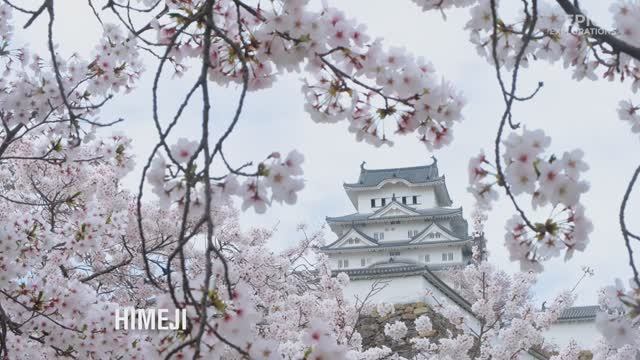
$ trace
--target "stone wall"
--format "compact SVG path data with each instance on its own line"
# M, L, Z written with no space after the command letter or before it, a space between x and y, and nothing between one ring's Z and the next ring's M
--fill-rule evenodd
M371 347L386 346L390 348L401 356L409 358L414 355L411 349L411 345L408 340L414 337L419 336L427 337L434 341L447 336L447 329L455 334L455 328L441 315L435 312L429 305L422 302L407 304L396 304L394 312L384 317L380 317L375 310L369 315L363 315L357 329L362 337L363 348L366 349ZM384 326L388 323L393 323L396 321L403 321L407 327L407 336L399 342L395 342L384 334ZM425 334L417 334L415 327L414 320L422 315L427 315L430 319L433 326L433 330Z
M386 346L406 358L411 358L415 355L408 340L416 336L426 337L435 342L441 338L446 337L449 331L455 335L459 331L449 323L447 319L432 309L429 305L422 302L407 304L396 304L394 312L384 317L380 317L374 309L372 314L362 316L357 328L362 337L363 350L373 347ZM395 342L384 334L384 328L386 323L393 323L396 321L400 321L404 322L408 329L407 334L403 340ZM414 320L422 315L427 315L432 322L433 330L425 334L417 334L415 327ZM579 356L579 360L590 360L594 357L590 351L582 351ZM544 355L538 352L543 358L547 358L554 354Z

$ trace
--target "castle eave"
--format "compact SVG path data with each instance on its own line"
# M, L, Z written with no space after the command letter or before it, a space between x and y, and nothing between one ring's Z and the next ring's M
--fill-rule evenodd
M392 216L370 219L375 213L357 213L336 217L326 217L326 221L329 223L341 223L364 222L382 222L396 220L410 220L417 219L415 220L430 219L447 219L462 216L462 208L444 208L422 209L416 210L420 215L410 215Z
M473 239L471 236L466 239L458 240L450 240L432 241L416 243L411 243L410 240L380 243L376 246L356 246L341 248L329 248L332 244L321 248L322 251L326 253L350 253L366 251L371 252L382 251L415 249L437 247L463 246L471 243Z

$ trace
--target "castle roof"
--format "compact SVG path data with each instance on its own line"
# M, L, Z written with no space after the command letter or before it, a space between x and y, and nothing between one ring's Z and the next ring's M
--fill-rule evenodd
M421 248L437 246L440 247L444 245L452 246L471 245L473 239L470 237L465 239L455 240L434 240L426 242L412 243L412 239L406 240L380 242L374 239L376 246L367 245L357 246L352 246L341 248L332 248L335 244L341 241L345 237L342 237L328 245L321 247L321 250L326 253L335 252L343 253L344 252L356 252L364 250L378 249L393 250L405 248Z
M357 183L344 183L343 186L353 204L357 209L357 202L355 194L360 191L380 189L385 184L398 182L403 183L408 186L434 186L437 202L441 206L449 206L453 203L447 189L444 175L439 175L437 164L437 160L433 157L433 162L428 165L399 168L375 169L366 169L364 161L360 167L360 175Z
M452 221L452 230L437 221L433 221L427 222L425 227L418 233L408 239L389 241L380 241L366 234L357 226L357 222L346 222L352 225L345 231L333 242L321 248L324 252L356 252L364 250L368 250L396 248L420 248L447 245L458 246L469 246L474 238L468 234L468 223L460 216L456 220ZM350 245L344 248L341 244L348 238L358 238L362 241L362 245ZM433 238L425 239L428 234L437 232L444 234L445 238L441 240L436 240ZM330 225L337 223L330 223Z
M594 321L597 313L601 311L599 305L593 305L591 306L581 306L571 307L564 310L562 312L558 318L558 322L564 322L587 321Z
M401 205L417 213L418 218L423 217L437 218L455 217L462 216L462 208L444 208L416 209L405 205ZM337 223L364 222L380 212L378 211L371 213L355 213L343 216L333 217L326 217L326 221L329 223ZM416 215L410 215L406 216L403 215L399 216L390 216L379 219L382 220L397 220L403 218L416 218Z
M400 168L378 169L364 169L364 161L361 166L361 170L358 182L350 184L345 184L345 187L355 188L360 187L367 187L376 186L386 179L403 179L410 183L414 184L423 183L440 179L438 172L437 162L434 157L433 163L429 165Z

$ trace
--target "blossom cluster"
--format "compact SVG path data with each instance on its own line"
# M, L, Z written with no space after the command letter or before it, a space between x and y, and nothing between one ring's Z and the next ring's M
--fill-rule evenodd
M47 60L13 44L12 4L0 3L0 62L5 69L0 84L0 175L0 292L3 356L21 359L49 359L58 357L116 359L151 359L163 356L180 358L269 359L377 359L399 357L386 347L365 349L355 328L358 314L341 292L350 280L344 274L332 276L326 257L311 251L321 246L321 239L311 238L278 255L265 246L271 232L258 229L243 232L231 203L234 196L242 202L241 208L263 213L272 202L294 204L304 185L301 166L305 158L295 150L284 156L274 152L252 170L230 166L219 147L204 155L210 140L181 138L168 146L165 136L158 145L164 152L153 157L147 175L160 204L135 203L133 195L122 188L122 179L134 166L130 139L121 134L103 137L96 114L112 95L130 90L143 70L139 57L140 41L166 49L178 76L188 69L189 60L204 60L200 86L211 80L221 85L242 84L251 92L271 86L280 73L304 70L309 74L303 85L307 111L316 122L347 121L356 138L376 145L391 144L388 131L416 135L431 150L450 143L453 123L462 120L463 97L446 80L439 80L431 64L401 48L385 47L366 33L366 27L335 8L310 9L306 0L250 4L236 1L140 0L146 6L168 6L133 36L106 22L103 35L89 58L63 56L55 47ZM554 215L542 224L518 217L508 223L507 243L512 255L528 269L566 249L566 256L584 249L591 227L578 200L586 187L579 174L587 169L578 150L558 158L543 155L550 141L543 133L524 130L522 135L512 134L505 142L503 175L482 156L471 162L472 190L484 208L489 207L497 186L504 186L512 197L530 194L533 207L552 206ZM559 295L548 309L536 309L527 299L535 278L529 272L510 277L483 263L463 269L457 282L471 305L474 317L455 306L434 305L457 330L434 342L426 337L433 325L425 315L414 321L418 336L408 341L426 356L462 360L476 344L483 358L508 358L535 346L549 349L541 335L573 299L568 293ZM556 8L542 4L535 37L525 55L525 63L535 58L560 61L574 68L575 79L594 78L596 67L605 66L608 79L616 66L638 87L638 63L623 55L610 67L591 56L592 45L584 34L559 31L569 25ZM606 289L607 312L599 315L598 324L622 356L637 349L637 287L626 288ZM188 311L187 331L138 333L113 331L111 319L116 308L153 305L167 309L182 308ZM479 51L488 57L491 17L485 0L414 0L425 10L474 6L468 28ZM639 6L626 0L611 7L624 40L634 42ZM503 20L499 33L499 63L511 69L520 41L516 27ZM386 325L383 333L398 342L407 336L407 325L399 321ZM620 115L636 129L635 106L623 102ZM395 312L392 304L382 304L376 309L382 317ZM484 332L474 332L476 321L494 324ZM208 159L219 154L222 164L215 168ZM153 28L157 40L144 40L144 34ZM213 4L213 14L203 11L203 4ZM110 1L110 10L127 7ZM617 312L621 302L630 312ZM207 249L197 246L204 237ZM124 26L134 26L130 16ZM211 173L224 168L220 177ZM575 354L573 347L562 354Z
M5 310L18 315L11 320L18 323L24 322L22 329L34 339L39 339L49 346L45 347L35 346L35 343L18 336L9 337L7 342L12 354L20 354L22 359L39 359L54 358L62 354L70 355L75 354L88 358L107 355L113 358L135 355L140 356L144 354L150 358L151 350L148 343L140 342L141 338L125 332L116 331L106 319L111 319L117 305L113 303L96 301L93 288L78 281L59 277L42 279L22 283L16 290L5 295L10 298L11 302L4 302ZM23 305L33 309L31 313L24 311Z
M636 1L617 0L612 2L609 8L614 25L612 29L594 28L593 20L567 15L559 5L548 1L539 1L535 12L528 10L529 16L536 13L535 26L530 36L526 37L524 29L533 20L525 21L525 14L521 11L510 17L513 13L507 10L502 11L499 1L495 1L496 7L496 55L498 64L509 70L513 69L517 57L525 43L521 65L525 67L531 62L540 60L552 63L562 62L563 66L572 70L574 79L578 81L585 79L596 80L601 77L611 81L617 76L621 80L629 83L632 91L636 94L640 86L640 61L623 52L613 51L599 47L600 42L593 39L599 36L609 34L635 47L640 46L640 4ZM470 18L465 27L470 31L470 40L479 54L490 62L494 63L492 38L494 27L494 16L491 6L491 0L470 1L466 0L437 1L425 0L413 0L425 11L437 9L441 11L455 7L470 7ZM629 102L623 101L620 106L619 114L621 119L630 121L634 132L638 132L637 119L634 108Z
M386 302L382 302L378 304L377 304L376 308L377 314L381 317L385 317L395 312L395 308L393 304L391 303Z
M2 170L15 171L14 166L36 166L37 161L64 164L68 176L83 166L78 162L107 161L114 165L112 169L124 175L133 168L133 157L130 150L130 140L121 134L115 134L110 138L96 140L96 128L105 125L97 119L101 107L115 94L131 88L142 70L135 39L124 36L120 28L114 25L105 24L103 36L95 47L90 57L86 60L77 55L66 58L55 52L55 59L47 60L36 54L31 56L28 48L17 48L11 41L11 32L4 33L0 51L0 60L5 66L0 85L0 104L3 130L0 134L1 149L0 158ZM3 3L0 9L0 27L10 29L5 21L11 20L12 8ZM3 159L24 160L26 165L16 165L18 161L2 161ZM45 178L38 181L51 180Z
M498 172L495 166L489 162L483 153L469 161L469 191L475 196L479 209L491 209L491 203L498 198L497 187L504 186L515 202L518 195L526 194L530 196L533 210L547 206L552 208L551 216L543 222L534 224L520 215L516 215L506 223L505 242L512 260L519 261L523 270L542 270L542 261L559 256L564 249L566 259L570 258L574 251L584 251L588 241L588 236L592 229L591 222L584 216L584 209L580 202L580 195L588 190L588 184L580 179L580 174L588 169L588 165L582 160L584 154L579 150L566 152L560 157L546 155L545 151L550 143L550 138L546 136L542 130L532 130L523 129L522 134L512 133L503 142L505 150L502 156L504 163L503 178Z
M390 338L395 341L399 341L406 336L407 332L407 326L401 321L396 321L394 322L385 324L384 329L384 334Z
M634 133L640 133L640 107L635 105L630 101L620 101L618 108L618 115L621 120L628 122L631 127L631 131Z
M416 319L415 322L415 326L416 330L419 335L424 335L430 332L433 328L432 323L429 317L425 315L422 315Z
M596 326L603 335L607 341L607 344L623 352L625 348L635 349L640 348L640 286L632 279L630 279L628 289L620 279L616 279L614 284L603 288L600 294L599 300L601 308L605 310L597 315L596 322Z
M610 8L616 31L603 29L586 28L594 23L590 20L567 15L559 5L546 1L537 2L535 26L531 35L525 39L522 29L529 24L524 20L525 15L521 12L510 18L508 10L502 11L499 1L496 1L497 33L496 55L499 65L509 69L514 67L517 56L525 42L527 46L524 50L522 63L525 67L531 62L538 60L554 63L562 61L564 67L572 69L574 79L579 81L585 79L598 80L597 69L603 69L602 76L612 81L618 72L621 80L630 80L634 93L640 86L640 62L623 53L618 58L614 52L601 51L590 38L607 33L614 33L633 46L638 46L638 20L640 16L640 5L636 2L620 0L613 2ZM476 47L479 54L493 64L493 47L491 39L494 25L490 0L483 0L471 2L462 0L455 3L459 6L475 5L470 10L471 17L465 26L470 32L470 40ZM529 8L529 17L533 15Z
M252 5L238 9L232 0L216 1L213 20L224 36L215 38L211 43L209 78L220 84L245 84L245 68L247 72L246 84L249 91L269 88L281 72L300 71L302 66L309 75L304 81L302 88L306 101L305 108L315 121L332 123L347 120L358 141L365 141L374 145L392 144L390 137L393 132L404 134L417 133L417 137L430 149L442 147L451 141L453 122L462 120L461 113L465 100L447 81L440 80L431 64L421 57L415 57L402 48L385 49L379 39L373 39L367 34L365 25L348 18L341 10L325 7L321 11L309 10L308 0L274 2L273 8L266 9ZM160 43L172 45L171 58L182 69L187 68L187 59L202 57L202 46L189 35L180 36L181 24L177 24L168 16L152 20ZM192 14L197 13L199 4L185 0L174 10L186 19Z
M2 43L2 50L6 50L6 47L11 40L13 33L13 26L11 22L12 16L12 9L8 5L3 3L4 4L0 4L0 39Z
M304 181L300 177L303 173L301 165L304 160L304 156L294 149L283 158L278 152L270 154L265 162L261 162L252 176L247 176L242 185L238 180L238 176L233 172L229 174L220 182L213 182L209 184L212 194L212 202L225 201L231 196L239 196L242 200L241 209L253 208L257 213L264 213L269 205L274 202L290 204L295 204L298 192L304 188ZM199 180L195 171L196 161L199 151L199 143L182 137L170 147L170 157L179 166L175 171L171 171L172 167L160 153L153 160L147 174L147 181L152 185L153 193L159 197L161 206L167 207L174 203L182 207L189 199L192 216L201 215L205 207L205 197L206 185L203 180ZM188 192L188 188L195 189Z
M412 0L415 4L421 7L423 11L436 10L442 11L447 9L454 8L458 8L467 7L475 3L478 0Z
M524 356L524 349L536 348L542 351L551 353L557 350L556 346L545 339L544 334L566 308L571 305L574 296L567 292L559 294L546 308L540 309L530 302L530 292L537 279L534 273L517 273L513 277L485 262L475 264L471 264L452 274L452 281L456 284L456 289L471 305L470 312L457 306L452 306L444 299L438 299L434 294L428 295L427 301L432 304L435 311L445 318L454 329L450 330L439 339L434 339L429 332L432 328L431 319L424 315L415 320L417 335L409 340L415 350L426 359L435 358L458 359L491 358L502 359ZM472 351L475 345L478 350Z

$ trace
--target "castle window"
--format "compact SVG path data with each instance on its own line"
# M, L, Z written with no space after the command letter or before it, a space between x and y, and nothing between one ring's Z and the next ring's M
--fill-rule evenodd
M348 244L351 244L349 245L353 244L354 240L352 239L348 239Z
M382 198L381 201L381 205L383 208L386 204L386 198Z
M390 256L400 256L400 252L398 251L392 251L391 253L390 251Z
M361 265L363 268L366 264L366 260L365 258L361 258Z
M435 237L439 239L440 237L441 239L441 234L440 233L436 233L435 236Z
M429 263L430 261L430 254L426 254L424 257L424 259L425 263Z
M412 204L418 204L418 196L414 195L413 197L412 195Z
M406 205L407 203L407 198L408 197L404 196L402 198L402 204Z
M355 239L354 243L355 241L355 244L359 244L360 243L360 239Z
M384 238L384 232L375 232L374 235L374 239L377 240L383 240Z
M347 268L349 266L348 259L342 259L338 260L338 268Z
M418 232L418 230L409 230L408 233L409 238L413 238L413 237L417 236Z
M448 252L450 253L442 253L442 261L453 261L453 252Z
M371 207L374 208L376 207L376 199L371 199Z

